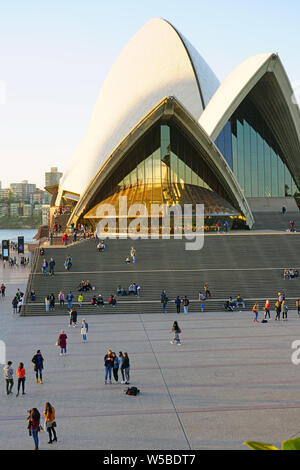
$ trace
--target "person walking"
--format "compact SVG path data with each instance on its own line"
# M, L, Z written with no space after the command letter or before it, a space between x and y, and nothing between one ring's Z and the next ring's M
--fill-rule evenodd
M174 339L169 342L172 344L174 344L175 341L177 343L177 345L181 345L181 343L179 335L181 333L181 329L180 329L177 321L174 321L172 328L172 331L171 329L170 333L174 333Z
M18 379L17 392L16 396L19 396L19 393L21 385L22 383L22 395L26 394L25 393L25 387L26 371L22 362L20 362L18 367L16 371L16 374Z
M13 311L13 313L17 313L18 311L18 300L16 296L15 296L12 301Z
M209 289L208 288L208 283L205 283L204 286L205 295L206 299L211 298L211 293Z
M32 361L32 362L34 365L34 370L36 374L36 383L38 383L40 376L40 384L43 384L43 373L42 373L44 366L44 359L42 355L40 350L37 350L37 353L33 356Z
M269 320L271 318L270 315L270 303L268 299L267 299L265 303L264 310L265 310L265 314L264 318L267 319L268 316Z
M55 309L55 297L54 293L51 293L50 297L49 295L49 307L51 311L54 311Z
M21 310L24 303L24 295L20 296L18 303L18 313L21 313Z
M299 297L296 301L296 306L298 315L300 316L300 299Z
M4 284L3 282L0 289L1 289L1 297L4 298L5 297L5 293L6 287Z
M60 291L58 297L59 302L60 306L60 308L63 308L64 306L64 295L62 291Z
M68 295L67 293L67 299L66 297L68 304L68 309L71 309L72 308L72 304L73 298L74 297L71 291L70 291Z
M181 302L181 300L179 296L177 296L175 300L177 314L181 313L180 312Z
M281 306L282 319L287 321L287 316L288 308L286 300L283 300Z
M84 318L82 321L81 328L81 333L83 342L86 342L87 340L88 327L88 323L87 323Z
M71 312L71 323L75 329L76 325L77 327L77 312L75 308L76 307L72 307Z
M50 297L51 296L47 295L44 300L45 304L45 311L48 312L49 312L50 302Z
M254 314L254 320L252 321L257 322L258 322L259 305L258 302L257 304L256 302L253 306L252 311Z
M49 264L49 275L53 276L54 274L54 272L55 262L53 258L51 258Z
M48 444L52 444L53 442L57 441L57 437L55 429L56 425L55 418L55 410L53 406L48 402L46 402L45 405L44 417L45 417L45 429L48 433L49 435L49 439ZM52 437L52 433L53 435L53 440Z
M6 366L3 368L5 381L6 383L6 391L7 395L11 394L12 392L13 387L14 383L13 376L14 372L12 366L12 361L8 361Z
M39 442L38 433L39 433L41 429L40 424L40 414L37 408L33 408L33 409L28 410L29 416L27 420L28 424L28 428L30 432L30 435L32 435L35 445L35 449L33 450L38 450L39 448Z
M123 361L122 366L121 366L124 372L125 380L125 384L130 384L130 365L129 358L127 352L124 352L124 357Z
M67 353L67 336L64 331L65 330L61 330L61 332L58 338L57 344L60 348L60 354L62 357L63 353L65 356Z
M105 373L105 384L107 384L107 380L109 377L109 383L112 384L111 379L111 374L113 366L113 362L112 351L109 349L104 357Z
M168 302L168 298L166 293L164 289L163 288L161 295L161 300L163 311L163 313L166 313L167 304Z
M112 351L113 363L113 375L116 383L118 383L118 377L119 363L119 359L114 351L113 353Z
M47 275L48 261L47 263L46 259L44 259L42 265L42 272L45 277Z
M184 314L188 314L189 303L190 303L188 298L187 297L186 295L182 301L182 302L184 309Z
M119 368L121 372L122 378L121 384L124 384L125 382L124 369L122 367L124 359L124 357L122 352L121 350L118 354L119 364Z
M280 301L278 299L275 304L275 308L276 314L275 320L279 320L280 321L281 305Z

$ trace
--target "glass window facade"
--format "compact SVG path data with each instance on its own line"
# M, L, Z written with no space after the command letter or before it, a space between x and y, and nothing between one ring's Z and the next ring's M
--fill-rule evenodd
M117 193L127 191L131 201L146 200L152 203L161 202L162 198L166 199L166 195L170 193L170 200L183 201L183 194L189 194L189 190L183 187L195 186L209 191L213 191L230 204L235 205L206 161L206 156L202 155L201 151L177 124L176 122L168 121L168 123L161 122L157 124L143 136L139 142L124 157L107 181L89 204L89 209L105 199ZM225 147L231 149L230 134L227 135Z
M259 112L252 102L249 95L241 104L231 118L217 138L215 143L225 158L237 178L238 182L246 197L283 197L287 195L294 195L298 190L289 170L284 162L284 157L277 143L275 138Z

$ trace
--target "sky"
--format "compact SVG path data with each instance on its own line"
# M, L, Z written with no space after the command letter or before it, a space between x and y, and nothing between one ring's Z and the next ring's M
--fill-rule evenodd
M103 82L112 65L130 38L152 17L161 17L171 22L194 46L208 63L221 81L241 62L251 56L264 52L278 52L297 95L300 94L300 0L150 0L115 0L111 2L104 0L15 0L11 2L0 0L0 179L2 187L8 187L11 182L19 182L25 179L44 187L44 173L55 165L63 172L67 169L75 150L87 129L91 115Z

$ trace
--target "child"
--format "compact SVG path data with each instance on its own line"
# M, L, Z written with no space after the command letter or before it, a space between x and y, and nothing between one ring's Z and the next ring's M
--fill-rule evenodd
M78 297L79 308L80 307L82 307L83 297L81 293L80 293Z

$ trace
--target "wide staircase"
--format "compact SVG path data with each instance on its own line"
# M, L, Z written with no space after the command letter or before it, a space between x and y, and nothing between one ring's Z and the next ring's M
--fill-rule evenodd
M259 302L262 309L266 298L271 299L272 309L278 291L285 291L290 309L295 309L295 301L300 295L300 277L289 280L283 280L283 268L299 268L300 234L294 233L270 234L226 234L206 235L203 249L198 251L185 251L185 240L107 240L106 250L98 253L95 240L86 240L76 245L64 248L46 248L45 258L49 261L52 256L56 263L54 276L43 276L41 270L43 257L38 256L28 287L35 290L37 296L34 302L26 299L22 314L27 315L56 315L67 314L67 304L61 309L57 301L54 312L45 313L44 296L54 293L57 298L60 290L66 295L71 290L74 296L73 302L80 314L133 313L153 313L163 311L159 295L164 288L169 299L167 312L176 311L174 300L177 295L181 297L186 295L190 301L189 311L200 311L199 290L203 291L204 282L208 283L212 298L204 302L204 311L223 311L222 305L229 295L235 298L239 293L246 302L246 310L250 310L255 300ZM126 290L132 281L141 285L141 297L132 296L119 297L115 308L107 304L109 296L120 286ZM77 287L81 280L89 280L96 290L83 293L84 301L82 308L77 307L78 292ZM92 306L90 302L93 295L101 293L106 303L104 307ZM136 250L136 264L125 264L125 258L129 254L132 244ZM64 261L69 254L74 263L69 273L64 271Z
M294 220L295 224L295 229L300 232L300 211L294 212L289 211L284 215L280 212L276 212L253 212L255 223L255 230L266 230L285 231L290 229L290 221Z

